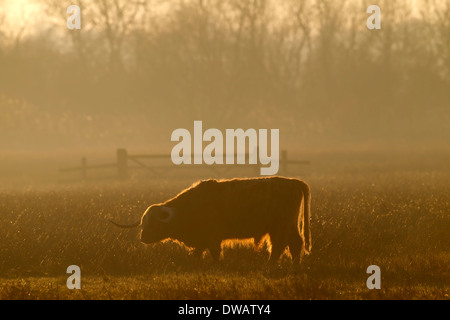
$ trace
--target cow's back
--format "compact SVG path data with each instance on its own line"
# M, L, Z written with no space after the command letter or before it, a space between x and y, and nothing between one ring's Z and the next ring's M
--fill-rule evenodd
M275 177L270 178L240 179L226 180L222 181L210 180L203 181L178 196L179 204L184 208L182 214L189 218L190 225L203 226L204 233L211 233L211 236L225 238L234 238L259 237L278 227L284 228L284 225L297 223L298 211L302 196L302 180Z

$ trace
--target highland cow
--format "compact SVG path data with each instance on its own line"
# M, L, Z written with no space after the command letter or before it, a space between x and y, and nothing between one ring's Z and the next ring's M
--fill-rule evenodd
M266 178L255 178L224 180L206 180L198 182L166 202L150 206L138 222L128 225L114 224L123 228L142 227L141 234L141 241L146 244L153 243L169 238L183 242L186 246L191 247L200 255L208 248L213 258L219 258L221 251L221 244L224 239L244 239L253 238L255 242L261 242L268 233L272 246L270 261L276 261L288 246L294 262L299 262L302 254L309 254L311 249L310 214L310 188L306 183L298 179L278 177L268 177Z

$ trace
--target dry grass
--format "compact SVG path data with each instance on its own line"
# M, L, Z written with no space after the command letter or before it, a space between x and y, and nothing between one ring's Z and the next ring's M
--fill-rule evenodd
M185 247L171 241L146 247L138 242L138 230L119 230L105 221L109 217L124 222L135 221L149 204L162 201L177 193L186 184L180 183L163 184L135 182L125 184L62 186L46 189L4 190L0 196L0 299L449 299L450 289L450 198L449 173L440 171L401 171L379 172L367 170L348 174L310 176L307 180L312 188L312 209L313 251L298 267L292 266L288 256L284 256L278 267L268 267L265 263L268 256L268 250L256 252L244 244L223 247L223 260L216 265L206 256L203 262L197 261ZM82 272L82 290L69 291L66 287L66 267L73 264L80 265ZM370 291L366 287L366 268L373 263L381 267L383 289Z

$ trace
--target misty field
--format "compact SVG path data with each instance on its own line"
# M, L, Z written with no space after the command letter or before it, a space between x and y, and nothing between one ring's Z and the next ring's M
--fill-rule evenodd
M191 182L182 180L144 182L140 181L59 185L43 188L4 188L0 194L0 299L450 299L450 196L449 173L445 170L424 170L413 167L350 166L333 175L328 172L308 174L303 178L310 184L312 191L312 253L304 258L300 266L293 266L287 253L276 267L265 264L271 244L267 243L257 252L246 242L223 243L222 260L215 264L206 253L202 262L198 261L185 246L171 240L151 246L139 243L139 230L121 230L107 222L111 218L120 222L131 222L136 220L150 204L163 201L175 195ZM68 290L66 286L66 268L70 265L81 266L81 290ZM381 268L381 290L370 290L366 288L367 267L374 264Z

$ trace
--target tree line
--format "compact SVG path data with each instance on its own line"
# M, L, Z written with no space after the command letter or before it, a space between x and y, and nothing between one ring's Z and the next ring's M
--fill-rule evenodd
M34 106L51 118L63 113L87 116L104 115L106 119L135 115L146 119L149 134L169 124L171 130L196 120L202 120L214 127L280 128L296 139L310 140L314 137L331 142L399 139L414 141L440 139L449 134L450 68L450 0L381 0L382 30L367 30L367 7L373 3L365 0L178 0L88 0L78 1L82 11L82 30L67 30L65 24L70 1L41 0L41 8L50 23L27 32L6 32L4 28L6 12L0 13L0 105L4 110L0 122L5 128L21 115L7 107L8 101L23 101ZM123 130L134 125L108 121L113 130ZM100 133L93 129L91 137L101 137Z

